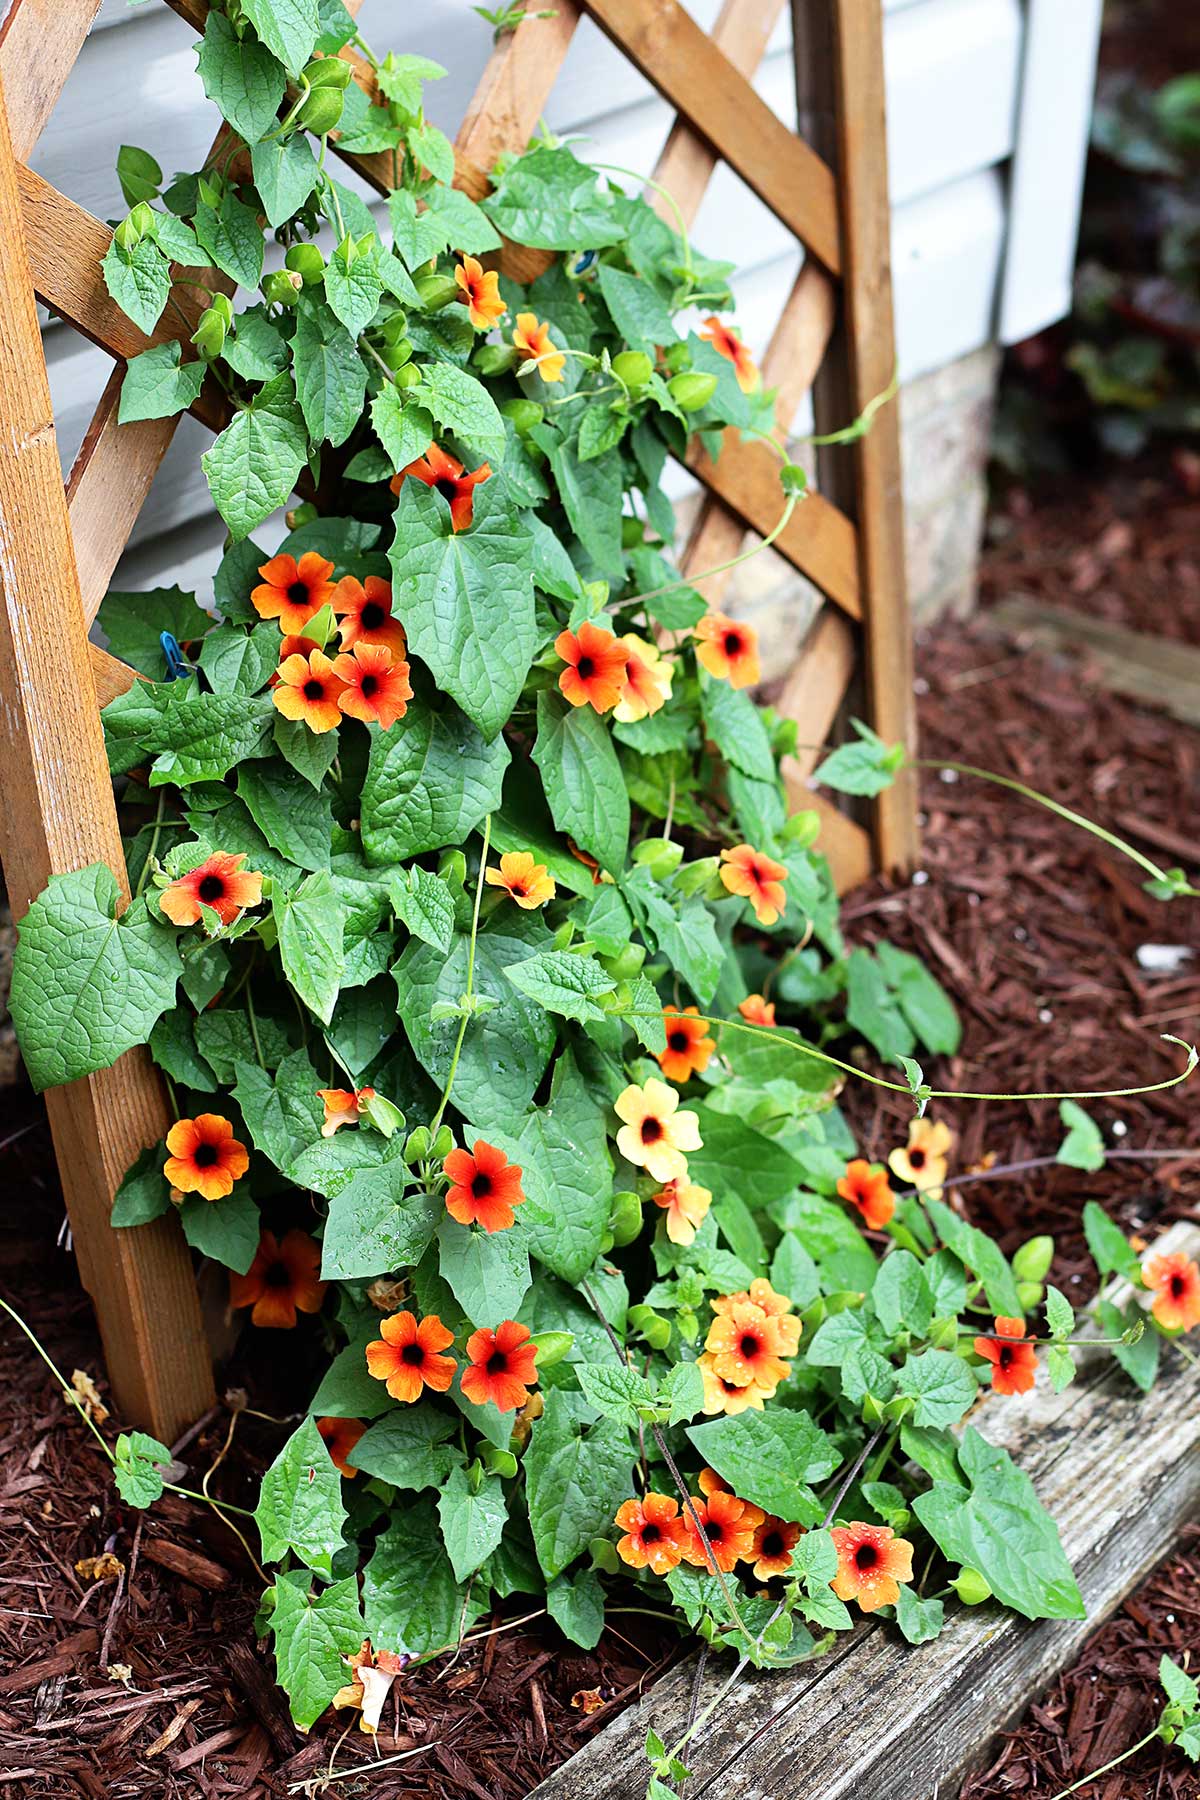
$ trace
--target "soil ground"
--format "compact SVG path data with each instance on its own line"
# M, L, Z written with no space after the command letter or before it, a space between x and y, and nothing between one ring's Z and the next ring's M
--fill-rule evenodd
M640 1616L617 1616L592 1657L571 1649L537 1621L495 1633L401 1684L374 1746L338 1718L303 1740L292 1730L252 1634L259 1583L243 1545L205 1508L172 1498L143 1516L116 1500L103 1459L14 1325L0 1325L0 1791L32 1800L267 1800L336 1767L369 1766L323 1790L348 1800L517 1800L680 1653L673 1633ZM966 1026L961 1054L937 1071L939 1085L988 1089L1119 1088L1167 1078L1180 1064L1161 1032L1195 1038L1200 1004L1196 902L1163 906L1142 892L1140 873L1110 848L1000 789L930 773L923 778L924 868L908 883L877 882L849 898L846 928L859 943L885 936L924 955L958 1001ZM1023 779L1197 875L1200 847L1192 836L1199 771L1195 734L1094 687L1086 663L1035 655L990 633L983 619L935 628L918 646L922 749ZM1017 588L1193 642L1200 641L1200 587L1176 478L1151 470L1003 514L984 578L993 597ZM963 1800L1051 1794L1143 1735L1154 1717L1154 1673L1161 1650L1200 1652L1200 1541L1193 1533L1087 1645L1078 1663L1037 1703ZM963 1207L1011 1247L1036 1231L1056 1235L1055 1282L1074 1298L1089 1291L1078 1214L1095 1197L1147 1237L1178 1216L1200 1220L1199 1129L1191 1090L1149 1096L1096 1102L1092 1110L1114 1148L1180 1151L1151 1163L1120 1159L1092 1177L1060 1167L961 1188ZM0 1136L0 1284L63 1369L102 1373L94 1327L61 1236L61 1203L41 1107L10 1098ZM1052 1103L938 1105L958 1135L957 1167L1052 1154L1062 1134ZM231 1415L222 1408L181 1451L194 1484L217 1462L213 1492L243 1504L288 1426L245 1411L225 1455ZM1080 1790L1085 1800L1198 1800L1200 1783L1179 1757L1153 1746L1113 1776ZM872 1157L902 1140L908 1112L857 1088L844 1100ZM263 1413L280 1407L268 1369L252 1362L230 1371ZM119 1581L90 1582L75 1565L110 1550L125 1568ZM1182 952L1170 974L1147 968L1145 946L1167 944Z

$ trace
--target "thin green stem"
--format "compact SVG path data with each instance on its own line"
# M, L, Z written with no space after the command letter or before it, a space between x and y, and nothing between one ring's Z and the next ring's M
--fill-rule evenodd
M216 1500L212 1496L168 1482L163 1483L164 1488L180 1495L209 1506L220 1515L223 1512L230 1512L246 1518L255 1518L254 1512L224 1500Z
M703 1708L672 1747L667 1752L668 1758L677 1759L687 1744L702 1728L731 1690L748 1664L750 1658L741 1654L731 1674L717 1691L712 1701Z
M868 401L859 415L851 424L826 434L810 434L792 441L820 447L854 442L866 435L877 412L897 395L899 384L898 367L896 368L887 387Z
M681 208L675 198L665 186L653 179L621 166L604 163L593 163L589 165L601 171L617 173L640 183L660 195L668 204L675 218L677 231L683 250L683 262L687 275L689 288L694 278L694 272L688 228Z
M1059 1791L1051 1800L1066 1800L1067 1796L1090 1784L1135 1754L1159 1736L1159 1731L1157 1727L1142 1738L1108 1762L1095 1770L1089 1772L1068 1787Z
M899 1422L892 1431L864 1475L864 1483L868 1483L879 1479L881 1474L892 1454L901 1430Z
M259 1034L250 986L246 986L246 1005L249 1025L257 1059L261 1068L265 1070L266 1066Z
M490 839L491 819L490 813L484 820L483 841L476 888L468 953L467 978L463 1002L468 1002L473 998L475 962L481 903L484 887ZM462 1016L445 1086L439 1105L429 1127L431 1134L435 1135L439 1129L450 1098L471 1013L467 1006Z
M14 1321L58 1382L65 1398L73 1405L99 1444L102 1451L111 1464L115 1464L115 1456L71 1384L67 1381L24 1319L4 1300L0 1297L0 1308Z
M158 806L151 839L143 866L134 894L135 899L141 896L148 879L156 854L163 823L166 795L166 787L159 789Z
M633 605L672 592L681 587L691 587L743 564L770 547L784 531L801 496L793 494L788 496L783 512L769 533L749 550L705 570L690 574L656 588L630 596L623 596L619 602L621 606Z

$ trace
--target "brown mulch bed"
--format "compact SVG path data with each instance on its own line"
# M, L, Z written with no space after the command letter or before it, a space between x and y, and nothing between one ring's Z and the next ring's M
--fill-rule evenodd
M621 1615L590 1657L534 1624L492 1636L406 1680L374 1747L355 1731L337 1751L348 1715L318 1726L307 1743L291 1729L273 1687L269 1658L251 1649L258 1583L240 1542L207 1509L173 1498L141 1516L118 1502L101 1456L66 1412L52 1379L6 1319L0 1339L0 1788L36 1800L268 1800L325 1768L422 1747L422 1754L364 1777L339 1778L329 1793L383 1800L516 1800L663 1669L678 1641L649 1620ZM1196 944L1197 903L1162 905L1141 892L1139 871L1103 845L998 788L924 775L924 869L911 883L877 882L850 897L845 916L854 942L883 937L920 952L954 995L965 1020L962 1053L936 1071L940 1086L1031 1090L1130 1086L1170 1076L1180 1063L1159 1032L1196 1036L1200 970L1191 960L1168 977L1138 967L1141 944ZM971 761L1030 782L1197 874L1200 852L1187 835L1200 775L1192 733L1088 686L1075 665L1015 651L977 628L945 625L919 645L922 753ZM1151 1672L1161 1648L1196 1640L1196 1546L1189 1542L1089 1644L1079 1665L1030 1714L973 1800L1052 1792L1147 1729ZM0 1284L65 1370L100 1371L98 1347L71 1257L53 1243L62 1213L44 1121L32 1102L9 1102L0 1147ZM1061 1168L962 1188L965 1208L1011 1247L1036 1231L1056 1235L1055 1281L1079 1297L1091 1281L1078 1224L1082 1201L1095 1197L1147 1236L1177 1217L1200 1218L1194 1160L1182 1155L1145 1164L1119 1160L1094 1176ZM1053 1103L990 1105L936 1102L958 1135L957 1166L1052 1154L1062 1133ZM1112 1146L1195 1149L1200 1139L1190 1090L1090 1104ZM213 1491L243 1504L287 1426L245 1414ZM1086 1800L1196 1800L1178 1763L1150 1754ZM911 1109L856 1085L843 1098L872 1157L902 1140ZM219 1457L229 1424L223 1411L183 1450L192 1486ZM120 1585L87 1583L74 1564L110 1548L126 1569ZM278 1407L274 1384L249 1366L233 1372L265 1411ZM596 1689L608 1705L588 1717L571 1701ZM1104 581L1084 603L1107 605Z

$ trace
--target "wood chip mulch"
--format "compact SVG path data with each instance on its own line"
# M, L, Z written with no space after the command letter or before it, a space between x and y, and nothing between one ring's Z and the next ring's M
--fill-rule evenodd
M0 1792L34 1800L253 1800L311 1791L325 1769L381 1762L320 1790L348 1800L517 1800L679 1654L675 1634L640 1616L618 1616L591 1657L534 1624L493 1636L407 1680L375 1743L346 1728L348 1714L302 1738L288 1723L252 1625L260 1585L239 1542L207 1509L174 1498L141 1515L118 1502L101 1455L66 1411L49 1374L8 1320L0 1321ZM1142 893L1139 872L1103 845L999 789L924 775L924 879L875 883L851 896L845 914L853 942L887 937L924 955L961 1007L966 1029L961 1054L931 1071L943 1086L994 1089L1125 1087L1170 1076L1180 1061L1159 1033L1196 1037L1200 1004L1196 903L1161 905ZM1091 687L1077 665L1019 653L977 629L945 624L919 645L923 753L978 763L1041 788L1197 875L1200 865L1195 805L1200 768L1193 733ZM1027 1716L969 1800L1052 1793L1148 1729L1153 1671L1162 1647L1200 1646L1198 1545L1193 1534L1088 1645L1079 1663ZM1095 1197L1148 1236L1176 1217L1200 1218L1195 1156L1200 1134L1193 1091L1090 1103L1111 1145L1181 1151L1153 1163L1116 1162L1094 1176L1060 1168L961 1188L963 1206L1011 1247L1033 1232L1053 1231L1059 1247L1052 1278L1075 1298L1090 1290L1078 1219L1083 1200ZM94 1328L69 1255L54 1245L62 1214L45 1122L35 1102L9 1098L0 1132L0 1285L64 1369L101 1373ZM1062 1134L1053 1103L936 1102L959 1136L957 1165L1052 1154ZM1200 1789L1180 1759L1149 1752L1085 1800L1196 1800ZM243 1504L288 1426L246 1416L213 1482L214 1492ZM910 1109L856 1085L843 1098L872 1157L903 1140ZM223 1410L182 1451L194 1486L219 1456L229 1423ZM1178 968L1164 975L1139 964L1140 946L1179 946ZM110 1551L124 1568L118 1579L90 1581L74 1565ZM253 1385L250 1407L282 1411L271 1385ZM590 1717L579 1708L589 1690L607 1703ZM503 1612L520 1617L520 1595Z

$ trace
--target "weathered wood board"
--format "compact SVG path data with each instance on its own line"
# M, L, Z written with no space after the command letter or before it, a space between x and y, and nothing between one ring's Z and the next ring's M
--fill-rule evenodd
M988 1396L976 1410L988 1439L1004 1446L1025 1470L1058 1523L1087 1607L1086 1620L1030 1624L993 1605L947 1608L948 1624L938 1640L912 1649L890 1628L868 1621L828 1657L789 1674L747 1673L684 1757L693 1772L687 1800L948 1800L966 1771L985 1756L991 1737L1017 1717L1098 1624L1165 1554L1182 1524L1200 1517L1200 1374L1179 1355L1164 1349L1160 1380L1143 1400L1106 1351L1080 1352L1080 1379L1058 1396L1041 1373L1035 1393L1023 1401ZM643 1746L650 1725L670 1744L685 1730L694 1683L694 1660L689 1658L532 1792L531 1800L643 1800L648 1772ZM701 1707L729 1676L729 1658L712 1659L701 1684ZM1173 1227L1161 1245L1197 1254L1200 1230L1190 1225Z

